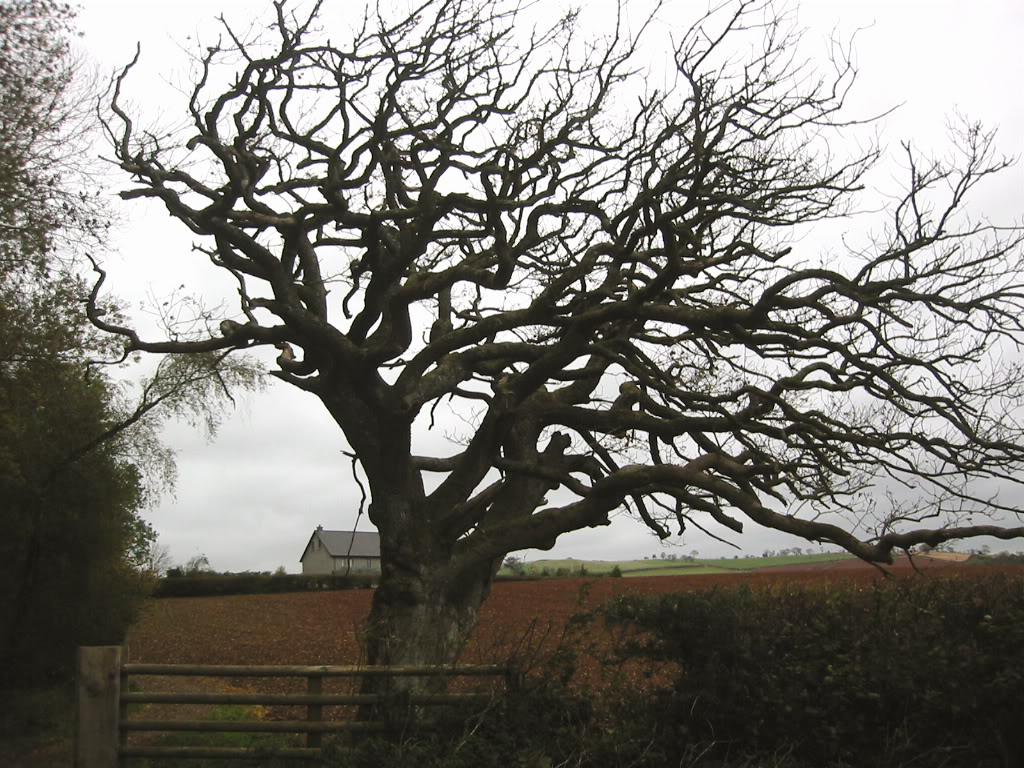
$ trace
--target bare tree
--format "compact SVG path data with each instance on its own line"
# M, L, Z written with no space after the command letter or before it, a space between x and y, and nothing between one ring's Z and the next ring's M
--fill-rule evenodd
M153 340L94 314L98 327L123 336L130 351L181 354L271 346L280 351L274 376L317 397L345 435L368 482L370 518L381 533L382 571L367 637L369 663L448 662L460 652L505 554L527 548L548 549L562 533L607 524L609 513L625 505L662 538L672 525L740 532L746 519L811 540L836 544L873 563L891 563L894 549L976 535L1022 536L1024 528L969 524L959 516L1003 510L984 482L1015 480L1024 460L1024 442L1014 413L1022 391L1016 366L1000 367L997 353L1021 339L1020 231L970 219L963 208L973 187L1008 164L992 152L991 135L968 123L957 131L952 161L926 161L907 147L908 185L869 246L826 257L795 238L807 225L847 215L879 153L874 147L844 160L836 148L851 125L841 109L854 72L840 45L827 76L797 60L796 36L769 1L731 1L673 37L653 15L628 23L624 7L598 39L579 34L575 13L538 27L517 4L477 0L425 0L400 20L368 15L342 45L317 30L319 5L300 17L279 1L270 32L250 39L225 22L223 43L202 53L184 135L140 130L124 103L128 66L114 82L107 124L117 162L134 182L123 198L155 198L192 232L212 265L238 281L236 317L207 317L207 331ZM416 446L442 403L462 414L472 427L450 455L419 455ZM878 484L892 492L902 482L928 503L885 512L865 531L862 494ZM644 59L664 39L670 72L654 77Z
M156 576L162 577L166 575L167 571L175 565L168 545L156 539L149 548L147 555L146 560L143 564L143 568L146 572Z

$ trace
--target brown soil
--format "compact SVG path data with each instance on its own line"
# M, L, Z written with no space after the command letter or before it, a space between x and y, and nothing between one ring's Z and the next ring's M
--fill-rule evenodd
M157 663L251 664L360 664L360 635L370 608L371 590L272 595L161 599L152 601L139 624L129 633L130 660ZM653 594L704 588L716 585L748 583L766 585L779 582L825 582L839 579L865 581L887 578L880 570L856 559L768 568L746 573L687 575L628 578L564 579L497 583L483 609L480 624L462 659L468 663L495 663L514 657L521 663L534 666L556 646L570 616L626 593ZM893 578L911 578L939 570L967 574L989 572L996 566L975 569L948 560L914 557L913 565L904 557L886 571ZM228 683L253 690L299 691L303 681L247 679Z

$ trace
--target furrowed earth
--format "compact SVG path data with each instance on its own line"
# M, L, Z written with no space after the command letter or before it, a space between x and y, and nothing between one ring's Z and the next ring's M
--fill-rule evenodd
M372 591L362 590L152 600L128 638L131 661L145 663L354 665L361 663L360 638L369 611ZM576 578L497 582L482 610L479 625L462 658L463 663L503 663L511 659L531 670L539 667L566 634L568 617L602 604L623 593L658 594L733 584L769 585L786 582L870 581L884 577L878 568L850 559L731 573L626 578ZM886 570L895 578L915 577L916 572L956 571L965 573L990 570L965 567L956 561L916 556L912 565L905 557ZM584 637L571 638L584 661L611 640L594 624ZM232 681L248 689L260 691L293 691L300 681L252 679ZM585 662L576 680L594 683L600 671Z

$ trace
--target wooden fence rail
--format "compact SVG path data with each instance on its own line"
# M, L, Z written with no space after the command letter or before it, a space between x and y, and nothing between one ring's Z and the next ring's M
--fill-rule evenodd
M515 669L497 665L409 666L398 667L207 665L181 665L121 663L121 646L80 647L78 661L78 712L75 745L75 768L119 768L124 757L209 758L248 758L309 759L318 757L323 733L380 731L386 729L385 723L349 720L341 721L323 720L324 706L355 706L380 702L383 698L375 694L323 694L323 679L331 677L408 676L485 676L505 678L507 687L517 683ZM306 693L289 694L129 691L128 681L131 675L209 677L294 677L307 679ZM141 720L127 717L130 704L226 704L306 707L304 720ZM199 732L287 733L306 734L306 747L262 749L133 745L128 743L129 732L151 732L178 731ZM407 703L412 706L483 702L492 697L488 694L425 694L408 696Z

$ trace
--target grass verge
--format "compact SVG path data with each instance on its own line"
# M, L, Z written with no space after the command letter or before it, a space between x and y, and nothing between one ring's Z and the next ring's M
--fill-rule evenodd
M153 742L152 746L169 747L212 747L263 750L301 746L300 737L294 734L231 732L195 732L183 731L166 733ZM180 759L156 758L129 758L124 760L125 768L225 768L228 764L234 768L279 768L292 768L303 763L292 760L276 760L264 757L255 757L251 759L232 760L196 758ZM236 705L221 705L211 709L205 719L228 722L257 720L263 717L262 708Z

